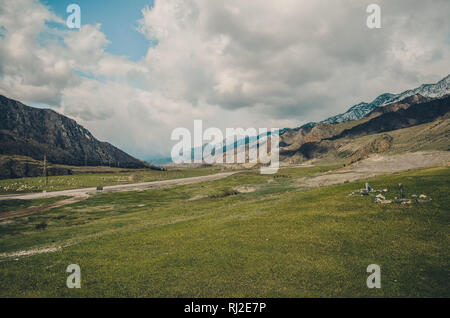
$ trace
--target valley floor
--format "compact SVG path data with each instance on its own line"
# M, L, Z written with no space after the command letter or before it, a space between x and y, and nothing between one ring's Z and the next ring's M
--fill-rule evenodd
M38 297L47 296L70 297L327 297L450 297L450 286L448 279L450 254L449 249L450 168L442 165L449 160L442 157L441 167L419 169L403 172L399 170L418 168L414 166L384 172L373 178L375 158L344 170L336 170L337 166L285 167L274 175L260 175L258 170L244 171L219 180L137 191L98 193L85 200L34 214L0 221L0 297ZM376 204L374 196L347 195L363 187L367 180L374 189L387 189L386 198L391 199L398 195L398 184L402 182L407 196L425 194L433 200L425 203L399 204ZM66 267L71 264L80 264L82 284L81 289L68 289ZM382 289L369 289L366 285L368 264L380 264ZM52 204L59 197L26 201L4 202L0 214L14 210L14 206L25 208L35 204ZM344 176L336 186L320 178L330 175ZM425 159L423 167L438 164ZM404 158L408 162L418 162L412 157ZM379 166L393 167L385 161ZM356 179L349 178L353 174L359 175Z

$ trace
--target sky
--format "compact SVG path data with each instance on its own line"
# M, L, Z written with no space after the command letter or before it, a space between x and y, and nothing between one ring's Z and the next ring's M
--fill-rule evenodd
M0 94L16 99L33 106L51 108L76 120L102 141L107 141L141 159L168 156L175 141L170 140L171 132L178 127L193 128L194 119L203 119L203 127L234 128L238 127L273 128L296 127L311 121L318 121L345 111L351 106L362 101L369 102L384 92L396 93L427 83L437 82L450 73L450 1L446 0L369 0L227 0L133 0L129 1L109 0L0 0ZM366 6L376 2L381 8L381 29L368 29ZM81 29L68 29L66 7L73 2L81 7Z
M68 5L75 3L79 5L81 10L82 25L87 24L95 25L100 22L101 26L100 29L106 36L110 42L105 49L107 53L120 56L124 56L133 61L138 61L145 56L148 49L153 42L146 38L138 29L139 25L138 20L142 18L142 14L141 10L145 7L153 7L153 0L133 0L129 1L119 0L80 0L76 1L70 0L44 0L40 2L49 7L53 12L61 17L67 18L69 14L66 9Z

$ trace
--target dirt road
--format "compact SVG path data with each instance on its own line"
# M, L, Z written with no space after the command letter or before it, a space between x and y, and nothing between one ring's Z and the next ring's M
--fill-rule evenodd
M33 214L39 212L44 212L57 207L82 201L89 197L88 193L83 195L71 197L67 199L61 200L54 203L48 205L32 206L31 207L19 210L7 212L0 214L0 220L2 220Z
M149 182L108 186L103 187L103 192L117 192L138 190L149 189L147 188L175 185L182 185L216 180L224 178L240 172L241 171L234 171L230 172L227 172L210 175L194 177ZM48 198L60 196L80 197L92 193L98 192L94 186L90 188L86 188L66 190L49 192L45 193L41 192L37 193L20 194L6 195L1 195L0 200L15 199L21 199L26 200L42 198Z

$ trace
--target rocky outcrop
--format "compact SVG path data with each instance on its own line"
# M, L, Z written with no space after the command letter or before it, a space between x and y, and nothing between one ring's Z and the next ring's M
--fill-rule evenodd
M384 135L378 136L366 144L361 147L350 157L349 164L368 158L372 154L377 154L385 152L391 147L393 140L392 136L386 134L382 134Z

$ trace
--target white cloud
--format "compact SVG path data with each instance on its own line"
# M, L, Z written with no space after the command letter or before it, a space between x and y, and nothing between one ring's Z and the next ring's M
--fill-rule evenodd
M0 1L0 93L30 103L45 103L79 120L97 136L142 157L170 151L170 131L178 126L191 127L194 119L204 119L205 125L220 127L277 127L295 126L311 120L318 120L345 110L350 106L363 100L369 101L384 92L399 92L426 82L433 82L448 74L450 67L449 23L446 15L450 8L450 1L434 0L432 5L418 0L378 1L382 10L382 29L372 30L366 27L366 6L373 1L341 0L293 0L273 1L265 0L229 1L193 0L156 0L154 8L143 8L139 29L148 39L157 40L157 45L149 48L145 58L136 62L104 52L109 42L99 25L84 25L78 32L51 28L45 22L65 23L37 0Z

